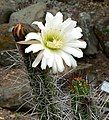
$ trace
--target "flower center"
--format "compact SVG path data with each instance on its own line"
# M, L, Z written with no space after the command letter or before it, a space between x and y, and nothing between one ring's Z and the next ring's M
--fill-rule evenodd
M58 50L62 48L63 46L63 38L61 34L60 35L60 31L58 31L54 29L55 30L49 30L44 34L43 39L44 45L48 48L54 50Z

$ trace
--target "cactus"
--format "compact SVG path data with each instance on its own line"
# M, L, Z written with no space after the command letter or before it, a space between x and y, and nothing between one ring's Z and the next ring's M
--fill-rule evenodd
M41 67L33 68L31 67L32 59L34 56L30 54L25 54L25 47L26 49L27 45L17 45L18 48L20 53L22 56L23 60L28 72L30 79L30 86L31 86L33 90L33 94L34 98L33 98L36 105L36 111L38 112L38 116L40 120L61 120L62 114L61 110L59 106L58 97L58 92L56 80L54 77L49 74L49 70L44 71L39 68ZM18 23L13 29L13 35L15 39L16 42L18 42L25 39L25 35L29 32L31 32L35 30L30 26L26 24L22 24Z

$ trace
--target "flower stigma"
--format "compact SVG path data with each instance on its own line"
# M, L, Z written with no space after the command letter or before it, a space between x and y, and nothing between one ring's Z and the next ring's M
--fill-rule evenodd
M52 50L60 50L63 46L64 41L63 43L63 36L62 38L61 32L55 29L53 29L51 30L46 31L46 33L44 33L43 38L43 42L45 46L46 47Z

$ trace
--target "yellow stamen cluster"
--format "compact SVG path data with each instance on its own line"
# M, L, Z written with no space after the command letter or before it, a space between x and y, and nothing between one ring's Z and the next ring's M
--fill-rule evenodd
M43 41L45 46L50 49L54 50L58 50L62 48L63 46L63 38L61 34L60 35L60 31L58 31L54 29L55 30L50 30L46 32L43 36Z

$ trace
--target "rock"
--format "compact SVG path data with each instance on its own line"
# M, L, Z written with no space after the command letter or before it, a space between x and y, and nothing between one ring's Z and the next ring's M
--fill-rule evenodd
M16 68L17 69L12 68L8 68L8 72L6 69L7 68L0 68L0 76L1 74L0 81L0 107L7 108L12 110L19 109L20 106L22 106L21 108L29 109L32 106L26 101L30 100L31 98L30 104L32 100L31 97L32 99L31 92L32 92L30 86L29 87L29 82L27 74L24 69L25 67L22 63L22 67ZM27 102L27 105L26 103Z
M93 2L104 2L104 0L93 0Z
M12 2L8 0L0 0L0 24L7 23L9 22L10 15L15 11L15 7L13 3L14 2Z
M81 13L80 14L80 24L83 31L83 38L87 43L87 47L84 52L85 52L86 55L91 56L98 54L97 53L98 41L93 31L93 27L91 25L91 18L90 14L86 13L87 12L83 12Z
M95 29L94 27L95 33L98 39L103 52L105 53L108 58L109 56L109 31L107 29L109 25L109 17L104 17L99 20L98 19L96 23L95 24Z
M14 112L6 109L0 108L0 120L34 120L32 119L36 120L40 120L36 117L38 116L31 116L31 114L24 115L24 114L20 112L21 113L17 112Z
M11 16L9 22L11 25L18 23L25 23L30 24L34 21L43 21L46 9L46 4L42 3L36 3L38 4L34 4L30 6L18 11L19 12L14 12Z
M15 49L11 50L5 50L0 52L0 65L4 67L11 66L17 67L15 66L19 65L20 59L21 59L20 55L19 55L17 50Z
M0 52L2 50L6 50L15 49L16 48L15 44L14 39L11 32L9 31L10 27L9 24L1 24L0 27Z

